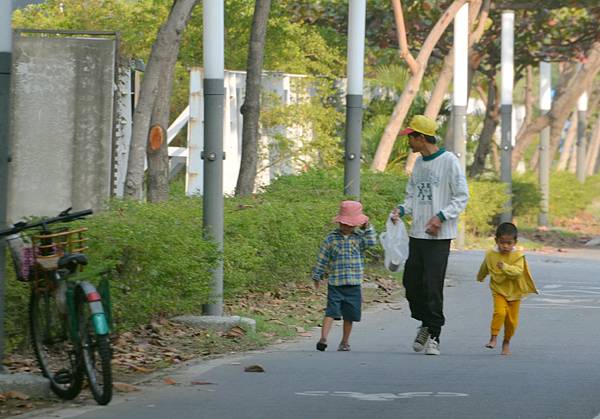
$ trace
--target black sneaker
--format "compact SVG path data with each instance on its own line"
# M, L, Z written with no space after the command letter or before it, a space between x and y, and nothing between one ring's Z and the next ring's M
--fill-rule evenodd
M416 352L422 352L425 347L426 342L427 342L430 335L428 328L429 327L421 326L419 329L417 334L413 343L413 350Z
M325 350L327 347L327 343L323 342L320 340L316 345L316 349L319 351L325 351Z

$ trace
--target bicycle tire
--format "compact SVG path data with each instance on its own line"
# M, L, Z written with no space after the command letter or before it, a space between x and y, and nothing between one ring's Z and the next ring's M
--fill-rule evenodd
M38 363L43 375L49 379L51 390L59 397L66 400L74 399L81 391L84 377L79 349L69 340L66 318L66 313L61 316L58 306L54 289L50 289L44 284L37 284L43 286L32 288L29 306L29 322L32 344ZM48 277L43 282L52 281Z
M93 312L83 287L78 287L76 295L76 304L82 350L82 361L92 394L96 402L101 405L106 405L112 400L112 370L111 365L112 351L108 334L97 334L92 320Z

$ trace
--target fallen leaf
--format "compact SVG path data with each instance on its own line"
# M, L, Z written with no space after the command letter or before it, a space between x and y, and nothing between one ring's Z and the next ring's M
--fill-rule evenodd
M132 364L126 364L128 367L136 371L143 373L150 373L155 371L155 369L153 368L148 368L139 366Z
M113 388L120 392L128 393L131 392L139 391L139 388L136 387L130 384L121 382L113 382Z
M242 328L238 326L234 326L227 332L226 337L234 338L246 336L246 331Z
M299 336L304 337L312 337L312 333L310 332L305 332L303 333L299 333Z
M191 381L191 385L213 385L214 383L206 381L198 380L193 380L195 381Z
M260 365L256 364L255 365L251 365L244 368L244 371L247 372L265 372L264 368Z
M4 392L5 397L9 399L28 400L30 397L27 395L21 392L17 391L9 391L5 393Z
M174 385L178 384L174 379L170 377L165 377L167 378L164 378L163 382L168 385Z

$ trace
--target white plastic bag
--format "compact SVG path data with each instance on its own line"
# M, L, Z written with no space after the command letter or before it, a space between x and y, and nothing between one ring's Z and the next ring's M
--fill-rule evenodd
M386 231L382 232L379 237L381 243L384 249L384 262L385 268L392 272L397 272L404 263L408 257L409 249L408 245L409 241L408 235L404 223L400 219L395 225L392 221L390 216L386 222Z

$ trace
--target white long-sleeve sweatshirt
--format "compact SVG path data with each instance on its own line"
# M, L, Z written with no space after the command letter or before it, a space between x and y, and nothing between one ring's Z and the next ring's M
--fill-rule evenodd
M412 225L409 236L414 238L427 239L454 239L457 234L458 217L467 205L469 194L466 179L457 157L452 153L442 149L429 156L419 156L416 161L413 172L406 187L405 202L399 206L401 215L412 215ZM426 224L434 215L438 215L442 221L442 226L437 236L430 235L425 232Z

